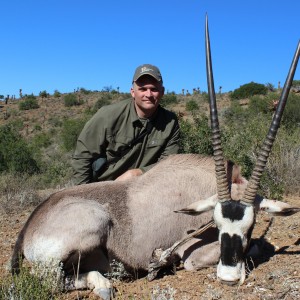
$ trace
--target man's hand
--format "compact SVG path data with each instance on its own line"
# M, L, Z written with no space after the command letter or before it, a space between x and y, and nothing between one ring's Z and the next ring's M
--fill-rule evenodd
M115 181L123 181L131 179L134 177L142 175L143 173L141 169L132 169L130 170L129 170L124 173L115 179Z

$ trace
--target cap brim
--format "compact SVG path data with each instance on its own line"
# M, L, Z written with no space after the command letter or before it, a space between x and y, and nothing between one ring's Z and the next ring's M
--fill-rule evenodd
M162 82L162 78L158 77L160 78L158 78L152 74L147 72L144 73L140 75L136 78L135 77L133 81L135 82L136 81L143 76L148 75L152 77L156 80L160 82L161 80Z

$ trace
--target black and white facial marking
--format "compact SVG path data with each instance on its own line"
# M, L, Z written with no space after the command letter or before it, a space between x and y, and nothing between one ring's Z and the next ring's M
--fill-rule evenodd
M221 245L221 255L217 270L217 275L220 280L228 283L234 284L239 282L243 283L245 279L245 268L244 259L246 250L249 243L254 225L255 217L255 211L253 206L249 206L237 201L230 200L232 201L221 202L217 203L214 212L214 219L219 231L219 241Z

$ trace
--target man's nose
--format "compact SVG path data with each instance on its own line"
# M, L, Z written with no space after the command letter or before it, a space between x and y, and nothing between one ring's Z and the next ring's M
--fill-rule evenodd
M152 92L151 89L147 89L146 91L146 95L147 97L151 97L152 96Z

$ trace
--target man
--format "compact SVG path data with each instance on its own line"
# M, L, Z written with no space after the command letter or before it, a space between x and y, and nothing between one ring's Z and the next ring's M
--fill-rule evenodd
M115 104L102 107L87 123L79 136L72 162L74 170L75 183L80 184L89 183L94 181L113 180L126 180L141 175L152 167L161 159L169 155L178 153L179 147L179 127L177 118L175 114L163 108L159 105L160 101L164 94L164 88L161 73L157 67L149 64L145 64L138 67L134 74L131 90L132 99L123 100Z

